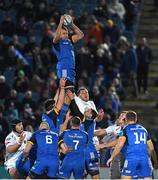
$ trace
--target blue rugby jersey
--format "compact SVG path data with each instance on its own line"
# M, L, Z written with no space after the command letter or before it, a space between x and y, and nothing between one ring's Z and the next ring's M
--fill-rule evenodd
M58 134L54 132L49 130L43 129L44 130L39 130L34 133L31 138L28 142L32 144L32 145L36 145L36 152L37 160L42 158L46 158L45 159L50 156L58 156L58 150L57 152L58 144L58 138L59 140Z
M72 151L66 154L66 156L70 154L70 155L74 153L79 153L83 154L84 152L84 150L87 146L88 141L88 137L87 133L78 129L69 129L71 130L67 130L62 133L59 139L60 139L59 142L59 147L61 143L64 142L67 146L68 147L72 148Z
M65 40L61 39L60 40L57 44L53 44L53 50L58 60L57 66L57 70L64 69L75 69L75 61L74 48L71 40L69 39Z
M138 124L129 124L124 128L120 137L124 137L126 138L126 142L124 147L125 151L124 155L125 155L126 158L131 157L135 158L138 157L143 156L147 157L148 155L148 150L147 141L149 141L150 140L149 135L146 129L142 126Z
M93 140L95 127L96 124L94 120L88 119L86 119L86 120L82 122L81 129L82 130L86 132L87 132L88 136L88 147L91 149L96 150Z

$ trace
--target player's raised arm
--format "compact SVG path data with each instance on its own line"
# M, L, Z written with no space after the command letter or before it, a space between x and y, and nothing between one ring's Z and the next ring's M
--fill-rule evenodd
M65 87L66 79L62 78L63 79L60 79L59 91L59 95L55 106L56 106L57 109L60 110L64 102L65 96Z
M72 40L74 44L75 43L84 37L84 33L73 23L72 24L72 29L75 33L76 34L72 36Z
M60 21L55 33L54 40L53 38L53 43L57 43L60 39L61 30L63 25L64 19L64 15L62 15L60 19Z

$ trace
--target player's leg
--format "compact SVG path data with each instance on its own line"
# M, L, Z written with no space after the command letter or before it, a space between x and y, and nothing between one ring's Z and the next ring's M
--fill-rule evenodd
M136 159L126 159L124 163L124 166L122 170L122 174L121 179L132 179L132 177L137 177L137 172L138 174L137 169L137 167L139 163L140 162Z
M83 179L84 175L85 167L85 161L84 157L79 157L81 158L77 158L76 161L74 158L73 163L73 174L75 179Z
M61 69L57 71L57 76L58 74L59 79L64 78L66 78L67 79L65 87L66 90L72 90L70 91L75 92L75 70L71 69Z
M99 166L99 159L97 151L95 152L91 151L86 153L89 153L87 154L86 155L86 166L87 170L86 168L88 175L89 173L92 178L93 179L100 179Z
M142 158L140 161L140 167L139 174L141 178L148 179L152 179L152 167L150 159L148 157L146 158Z
M58 173L59 169L59 158L55 157L51 157L51 161L48 163L47 161L47 174L48 178L54 179L57 178Z
M17 172L16 165L16 161L10 161L12 160L6 162L8 163L5 163L5 168L8 172L10 176L14 179L18 179L19 177L18 170Z
M13 179L18 179L19 178L18 173L16 169L17 168L12 168L8 169L8 171L10 175Z
M71 160L70 158L66 156L63 160L61 167L59 170L59 177L61 178L65 178L69 179L71 175L72 171L72 167Z
M121 179L132 179L132 177L130 176L121 176Z
M33 179L43 179L43 175L41 175L37 174L32 171L30 171L26 179L28 180Z
M28 176L32 179L33 178L34 179L38 179L42 177L45 171L46 167L44 161L45 160L36 160L34 163L34 164L30 171Z
M122 154L121 153L117 156L116 156L114 160L113 159L110 169L111 167L110 172L110 179L120 179L121 177L122 164L123 158L122 159Z

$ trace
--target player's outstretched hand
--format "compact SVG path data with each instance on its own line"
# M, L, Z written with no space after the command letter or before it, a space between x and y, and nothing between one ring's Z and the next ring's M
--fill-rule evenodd
M66 83L66 79L65 78L61 78L59 83L60 87L60 88L64 88Z
M103 119L105 114L103 109L99 109L98 114L95 120L98 122L102 120Z
M106 162L108 163L106 163L109 168L111 165L111 163L113 159L111 158Z
M19 143L22 144L25 138L25 135L21 134L19 139Z

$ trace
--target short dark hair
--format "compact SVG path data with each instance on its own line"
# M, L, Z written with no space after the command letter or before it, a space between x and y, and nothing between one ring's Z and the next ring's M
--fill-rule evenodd
M87 90L87 88L85 87L80 87L77 92L77 95L79 95L82 90Z
M129 121L136 121L137 119L137 113L133 111L128 111L126 114L126 120Z
M53 109L53 107L55 104L55 100L53 99L48 99L44 102L44 106L46 111L51 111L49 110Z
M79 127L81 123L81 121L80 117L76 116L71 118L71 122L72 126L77 127Z

